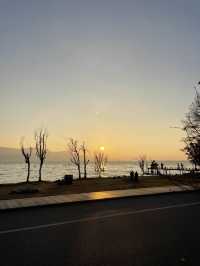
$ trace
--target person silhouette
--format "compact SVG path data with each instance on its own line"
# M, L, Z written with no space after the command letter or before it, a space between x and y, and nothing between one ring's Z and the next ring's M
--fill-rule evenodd
M134 177L135 175L135 182L138 182L138 172L136 170Z
M134 171L130 171L130 178L132 182L134 178Z

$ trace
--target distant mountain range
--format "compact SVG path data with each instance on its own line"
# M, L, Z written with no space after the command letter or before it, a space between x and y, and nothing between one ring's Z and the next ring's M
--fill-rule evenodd
M24 159L21 153L20 149L10 148L4 147L0 147L0 163L3 162L23 162ZM63 151L58 152L54 152L48 151L47 157L47 161L50 161L54 162L59 161L64 161L68 159L67 152ZM32 161L36 161L35 152L33 149L32 160Z

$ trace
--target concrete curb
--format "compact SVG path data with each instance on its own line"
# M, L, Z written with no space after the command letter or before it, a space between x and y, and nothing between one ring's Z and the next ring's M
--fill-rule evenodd
M162 187L146 188L119 190L106 191L74 194L63 195L51 196L38 197L19 199L4 200L0 200L0 211L19 209L24 208L36 207L49 206L64 204L79 203L106 200L133 197L164 194L169 193L180 192L195 191L200 189L200 187L195 188L191 186L181 185L183 186L170 186Z

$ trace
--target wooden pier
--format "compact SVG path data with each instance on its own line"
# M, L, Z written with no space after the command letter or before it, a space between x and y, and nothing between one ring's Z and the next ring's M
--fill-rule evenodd
M144 173L148 175L152 174L161 175L165 175L180 174L180 175L188 173L200 173L200 169L186 168L180 168L166 167L153 169L150 167L148 167L148 171Z

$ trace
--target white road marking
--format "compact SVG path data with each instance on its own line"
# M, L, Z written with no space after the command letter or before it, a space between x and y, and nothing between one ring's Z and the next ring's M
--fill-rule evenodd
M160 207L154 208L144 209L133 211L122 212L111 214L99 216L82 218L64 221L63 222L59 222L46 224L20 228L5 230L0 231L0 235L12 233L35 230L48 228L71 224L78 223L87 222L105 219L116 217L132 215L143 213L153 212L171 209L178 208L190 207L200 205L200 202L194 202L190 203L180 204L166 206L164 207Z

